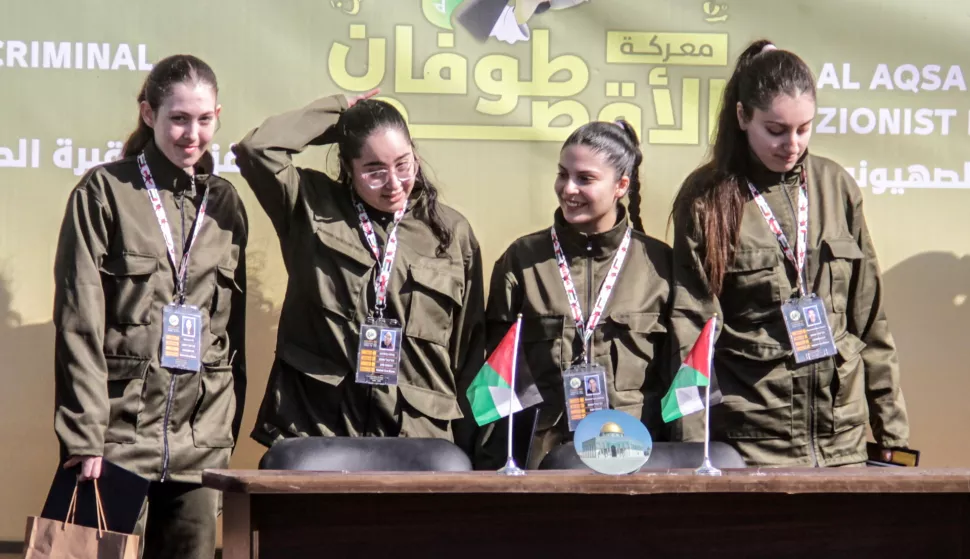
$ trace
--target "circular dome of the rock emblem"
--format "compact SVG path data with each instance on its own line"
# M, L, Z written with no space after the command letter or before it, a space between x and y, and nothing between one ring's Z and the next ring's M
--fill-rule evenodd
M593 413L584 418L578 425L574 435L574 447L581 460L590 468L600 473L615 475L628 474L638 471L649 458L652 448L652 439L649 432L641 422L625 412L614 410L601 410Z

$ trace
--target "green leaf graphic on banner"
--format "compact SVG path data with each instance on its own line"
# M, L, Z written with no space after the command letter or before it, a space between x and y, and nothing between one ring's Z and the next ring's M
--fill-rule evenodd
M440 28L452 30L451 18L454 11L464 0L422 0L422 8L424 16L430 23Z
M360 0L331 0L331 5L333 8L341 10L350 15L357 15L360 11Z

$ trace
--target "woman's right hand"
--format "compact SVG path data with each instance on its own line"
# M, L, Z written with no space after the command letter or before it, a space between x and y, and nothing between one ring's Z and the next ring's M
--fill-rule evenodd
M69 469L81 463L81 472L79 478L80 482L99 478L101 474L102 464L102 456L72 456L64 463L63 469Z
M380 92L380 88L376 88L362 94L349 99L348 102L348 108L352 107L358 102L363 100L368 99L376 95Z

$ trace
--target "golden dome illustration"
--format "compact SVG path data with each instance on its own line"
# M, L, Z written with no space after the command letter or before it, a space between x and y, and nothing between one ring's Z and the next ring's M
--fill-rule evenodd
M618 435L623 435L623 431L621 427L617 423L611 422L607 422L601 427L600 435L605 435L609 434Z

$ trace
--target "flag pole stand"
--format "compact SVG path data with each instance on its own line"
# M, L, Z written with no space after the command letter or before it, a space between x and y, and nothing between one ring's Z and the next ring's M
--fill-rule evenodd
M709 452L710 432L710 396L711 380L709 379L706 387L705 396L705 428L704 451L704 460L701 466L694 471L695 475L716 477L722 475L721 470L713 466L710 460ZM711 347L708 354L710 359L713 360L713 334L711 337ZM709 360L708 367L708 371L712 371L712 364ZM716 321L717 317L716 313L712 319Z
M702 465L694 471L695 475L710 476L722 476L722 471L713 466L710 460L709 452L710 430L709 426L710 420L710 407L709 403L710 395L710 383L709 381L706 390L706 406L705 429L704 452L704 460Z
M508 431L507 450L508 450L507 461L504 467L496 471L499 475L513 476L523 476L527 473L517 465L513 457L513 421L514 411L513 404L516 399L515 390L516 384L515 379L516 375L519 337L522 316L520 312L517 318L517 323L512 364L511 385L511 392L509 400Z
M704 462L700 467L695 470L695 475L708 476L717 477L722 475L721 470L717 468L712 465L708 456L705 456Z
M519 468L515 461L513 457L509 456L505 465L505 466L498 470L497 473L502 475L511 476L521 476L526 475L525 470Z

